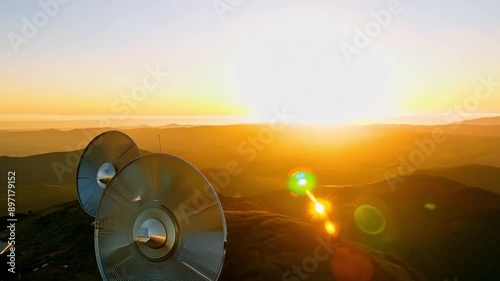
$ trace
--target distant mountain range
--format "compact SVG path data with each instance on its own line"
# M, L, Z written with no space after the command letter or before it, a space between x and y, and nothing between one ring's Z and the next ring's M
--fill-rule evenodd
M490 117L467 120L460 123L470 125L491 126L500 125L500 117L498 116L496 117Z

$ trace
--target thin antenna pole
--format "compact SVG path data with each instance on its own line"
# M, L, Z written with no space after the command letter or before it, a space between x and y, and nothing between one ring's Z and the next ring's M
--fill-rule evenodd
M162 153L161 140L161 135L158 135L159 141L159 145L160 153Z

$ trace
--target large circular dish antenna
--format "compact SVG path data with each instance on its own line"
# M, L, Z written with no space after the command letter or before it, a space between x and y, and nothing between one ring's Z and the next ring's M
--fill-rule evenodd
M99 135L90 142L82 154L77 171L77 177L76 186L78 199L83 209L90 215L95 217L99 201L104 190L117 172L133 159L140 156L140 150L131 138L125 134L117 131L110 131Z
M222 207L215 191L203 175L189 163L180 158L165 154L152 154L135 159L117 172L103 192L96 215L95 230L95 246L97 262L103 280L218 280L221 271L225 254L226 233L226 225Z

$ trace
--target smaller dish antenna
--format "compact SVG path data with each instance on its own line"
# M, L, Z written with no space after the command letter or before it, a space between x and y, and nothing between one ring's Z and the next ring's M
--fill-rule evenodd
M76 185L78 199L83 209L90 215L95 217L98 208L98 204L104 190L119 170L129 162L135 158L140 156L140 150L132 139L125 134L117 131L109 131L95 137L88 145L82 154L78 167Z

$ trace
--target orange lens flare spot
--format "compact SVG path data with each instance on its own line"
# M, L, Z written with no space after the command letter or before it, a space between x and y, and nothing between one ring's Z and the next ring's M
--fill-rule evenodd
M332 206L330 202L326 200L320 199L316 199L312 194L308 197L312 200L310 201L308 212L311 217L311 219L317 221L321 220L328 219L328 215L332 210Z
M337 249L333 257L332 266L333 273L335 280L342 281L369 281L373 280L374 274L374 266L371 257L360 249L353 245L344 245Z
M289 171L288 175L289 179L291 177L298 172L312 173L312 170L310 168L306 167L297 167Z
M337 233L337 226L333 223L328 221L328 222L325 223L325 230L326 230L328 234L332 235L336 235Z

